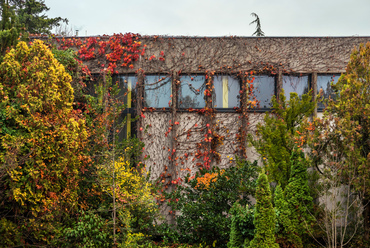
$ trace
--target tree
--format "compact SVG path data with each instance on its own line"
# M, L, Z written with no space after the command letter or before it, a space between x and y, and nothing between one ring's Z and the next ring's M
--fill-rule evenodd
M324 117L325 118L331 115L338 119L334 128L340 130L341 141L345 144L350 145L350 150L346 151L343 158L344 167L340 172L342 177L345 179L350 175L354 175L355 179L352 183L351 188L358 193L361 200L365 208L363 213L365 233L365 240L369 241L370 237L370 138L370 43L365 44L367 45L362 44L352 52L346 71L339 79L333 87L337 95L336 101L329 101Z
M84 151L88 136L85 126L85 120L79 111L73 110L73 90L70 84L71 78L62 65L58 63L48 48L42 41L36 40L29 47L25 42L21 42L4 57L4 61L0 65L0 167L4 173L1 183L0 213L3 218L19 227L18 232L22 233L22 242L27 244L49 244L58 237L61 228L72 213L77 209L79 175L88 161Z
M279 246L275 240L275 233L276 217L274 208L272 204L272 200L270 188L267 177L264 171L259 175L257 180L256 197L255 212L254 219L254 223L256 230L255 235L253 239L250 243L250 248L258 247L267 248L278 248Z
M275 190L275 195L274 199L275 207L278 217L277 221L278 221L279 228L277 232L277 242L284 245L284 247L288 247L292 244L298 247L302 247L302 241L295 231L290 218L290 212L288 211L288 207L286 199L284 192L279 184Z
M253 223L254 217L254 208L252 208L247 205L245 207L240 204L237 200L233 205L233 206L230 210L230 214L232 215L231 220L230 239L227 245L228 248L233 248L248 247L251 240L253 239L255 231L255 227Z
M312 97L311 92L302 95L301 100L296 93L290 93L290 99L287 103L285 100L286 99L283 90L278 101L274 96L272 99L272 112L265 115L264 122L257 125L257 138L250 137L251 142L256 149L258 153L262 156L266 171L268 172L269 182L275 182L281 185L282 189L284 190L289 181L291 174L291 164L290 159L294 148L297 144L301 146L305 143L304 137L301 137L305 131L301 124L313 113L316 105L316 101L312 101Z
M370 121L368 117L370 112L370 42L366 45L362 44L352 52L346 71L332 87L336 94L335 99L329 99L322 119L316 119L314 125L315 129L311 129L312 137L311 147L313 160L322 175L323 181L321 185L324 199L331 202L332 207L323 205L324 218L322 224L325 228L327 235L326 240L329 246L341 246L348 242L359 230L357 225L362 222L355 210L362 211L364 237L361 241L370 242L370 194L369 190L370 184ZM357 202L362 201L362 208ZM341 223L333 228L334 223ZM338 204L343 205L338 208Z
M44 13L50 9L45 5L44 0L10 0L10 4L14 9L19 21L24 27L26 31L31 34L50 34L52 29L59 26L63 22L68 24L68 19L59 17L51 18L47 17Z
M275 193L275 206L279 212L279 217L278 221L282 227L278 235L279 241L285 244L285 246L292 247L303 247L303 244L306 244L310 233L313 220L311 216L313 208L313 202L308 185L307 162L302 151L294 149L290 158L291 164L291 175L289 182L284 191L278 186Z
M157 210L152 193L152 186L145 177L146 174L144 166L139 159L143 149L143 143L134 137L129 137L123 138L121 134L126 123L126 119L122 117L124 109L128 106L124 102L124 97L129 93L119 88L126 88L119 85L119 81L113 83L113 78L108 70L104 70L102 76L102 80L95 80L95 96L89 96L87 102L87 118L88 126L92 129L90 138L92 139L90 154L94 161L94 170L95 178L91 178L93 182L93 186L97 186L101 189L106 201L103 203L99 203L99 211L103 210L112 214L110 219L111 229L113 240L113 244L116 245L124 239L132 235L132 231L141 232L147 232L153 229L154 220L157 216L156 211Z
M333 115L327 115L323 118L317 118L312 125L315 129L311 131L310 145L311 149L310 158L318 165L317 167L321 173L319 175L319 182L316 187L320 201L320 213L316 218L317 227L319 227L324 234L321 239L316 239L321 245L329 248L344 247L351 243L352 245L365 246L360 240L356 240L360 233L361 227L363 223L362 213L363 209L361 198L357 196L364 194L353 189L355 181L358 180L355 170L349 170L352 166L356 166L357 160L356 156L350 156L353 152L353 143L343 138L347 128L341 124L341 120Z
M2 58L7 50L7 49L17 44L18 40L22 33L22 30L18 20L13 10L8 3L8 0L1 0L0 3L1 10L0 29L0 63Z
M257 14L255 13L251 13L252 16L255 17L255 20L250 23L249 25L254 24L255 22L256 26L256 31L251 35L254 36L252 35L261 36L265 36L264 32L262 31L261 26L260 20Z

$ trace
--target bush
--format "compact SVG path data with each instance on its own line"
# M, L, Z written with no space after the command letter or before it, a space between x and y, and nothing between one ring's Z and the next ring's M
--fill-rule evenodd
M266 248L278 248L279 246L275 241L275 232L276 218L275 211L272 204L272 200L270 188L266 174L265 175L264 170L259 176L257 182L256 197L255 214L254 223L256 228L256 232L254 237L250 244L251 248L257 247Z
M281 185L282 189L284 190L289 181L291 174L291 165L290 160L291 154L298 141L304 145L305 140L301 137L305 130L301 123L305 123L307 118L312 115L316 105L316 101L312 101L312 91L299 97L295 92L290 93L290 98L287 102L283 89L278 99L274 96L271 101L272 105L272 112L265 115L264 122L257 125L257 138L255 138L251 135L248 136L252 144L263 159L266 171L268 175L269 182L274 182Z
M81 247L86 248L91 247L111 247L111 240L109 236L108 231L107 222L102 219L99 215L94 213L90 211L85 212L81 211L77 222L73 226L72 228L67 228L63 231L66 238L63 244L63 247Z
M177 211L181 214L176 217L176 225L180 235L180 241L188 243L204 243L211 246L215 241L218 247L225 247L229 239L230 231L231 218L228 214L234 202L239 199L242 205L250 204L249 197L239 198L243 195L250 196L254 195L258 167L256 161L252 163L242 160L237 160L237 166L224 169L214 168L209 170L205 169L201 169L191 178L189 174L185 179L186 184L177 186L177 189L167 195L168 204L172 207L173 211Z
M308 186L307 161L306 161L303 153L299 150L294 150L290 158L291 164L291 175L289 182L284 191L285 203L284 205L283 218L289 219L290 223L289 226L284 226L285 238L296 247L303 247L302 243L308 243L309 237L309 233L312 232L311 228L313 221L311 214L313 209L313 200L310 194L310 190ZM295 233L291 233L293 229Z
M72 79L63 66L58 62L45 44L38 39L28 45L24 42L20 42L17 46L6 54L0 67L0 179L2 183L0 190L1 212L7 223L12 223L18 228L23 243L44 246L55 240L64 224L77 209L78 193L81 172L88 162L85 150L87 143L88 131L81 113L73 109L73 89L70 83Z
M125 240L130 233L132 239L133 237L133 233L142 233L146 234L154 228L154 221L157 216L158 209L152 193L153 189L151 183L148 182L145 176L145 169L132 168L129 159L122 157L117 161L98 166L99 174L99 180L104 191L111 196L116 196L112 200L112 206L115 202L116 214L116 220L115 220L117 231L125 235ZM127 151L131 149L127 147Z
M289 211L288 203L287 202L283 191L280 185L278 185L275 190L275 196L274 200L277 213L278 222L277 241L280 245L281 243L283 247L292 245L292 247L302 247L302 241L295 229L292 223L290 218L292 217Z
M0 237L1 235L0 243L0 247L13 247L20 243L21 238L21 234L19 230L16 225L12 222L4 218L0 219Z
M255 227L253 222L254 220L254 207L250 208L248 205L244 207L237 201L234 204L230 211L231 216L231 223L230 240L228 244L227 243L228 248L234 248L247 247L254 236L255 231Z

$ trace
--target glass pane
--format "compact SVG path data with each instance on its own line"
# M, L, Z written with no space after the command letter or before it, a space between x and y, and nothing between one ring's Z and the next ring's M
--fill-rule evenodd
M179 93L179 107L182 108L204 108L206 103L205 99L204 92L206 88L205 81L205 76L181 76L180 79L181 85Z
M240 89L240 85L239 80L230 76L217 76L215 77L214 78L214 85L213 98L212 102L214 108L230 108L239 107L240 105L240 97L239 93Z
M118 131L118 137L119 141L123 141L121 140L126 139L135 135L136 135L136 125L135 114L130 112L128 113L124 111L123 114L120 115L118 119L118 123L122 124L123 121L126 120L124 124L125 125L121 125Z
M253 101L253 100L257 100L259 108L270 108L272 107L271 103L271 99L272 97L275 93L275 77L271 76L263 75L259 75L261 76L254 76L253 87L253 96L250 96L250 100Z
M145 103L145 107L161 108L165 107L166 108L170 108L169 103L171 100L171 78L161 75L157 76L152 75L150 76L146 76L144 82L145 94L144 92Z
M96 87L97 87L102 80L102 78L100 74L92 74L90 80L86 82L86 88L85 88L87 95L94 96L92 97L97 97Z
M292 92L296 92L300 98L303 94L304 94L308 93L309 89L309 85L308 76L283 76L283 88L285 92L286 100L287 101L291 100L290 99L290 93Z
M317 96L320 96L321 94L323 100L329 99L329 96L331 99L335 99L335 94L331 86L332 83L336 84L340 76L340 74L335 74L337 75L318 75L317 80ZM323 110L325 107L324 101L323 103L321 100L318 104L318 109Z
M113 83L118 82L119 84L119 88L120 90L118 95L120 102L121 100L124 104L128 104L126 108L134 108L136 105L136 93L137 77L135 76L123 76L121 75L117 77L113 77Z
M124 76L120 75L113 77L113 83L118 82L120 90L118 96L120 101L126 104L126 108L123 112L119 118L118 122L121 123L126 119L125 123L120 129L118 133L118 139L121 141L130 137L137 132L135 129L136 125L134 121L132 121L135 117L134 113L134 109L136 106L136 94L137 76Z

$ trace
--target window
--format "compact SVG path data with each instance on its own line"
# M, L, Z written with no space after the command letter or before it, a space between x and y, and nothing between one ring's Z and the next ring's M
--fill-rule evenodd
M213 107L216 108L230 108L239 107L240 105L240 97L239 93L240 89L240 83L238 79L230 76L217 76L213 78L214 85L214 89L212 99Z
M257 101L257 107L258 105L260 109L267 109L272 107L271 104L271 99L274 94L275 96L275 77L271 76L264 75L260 75L258 76L254 76L253 86L252 89L253 95L250 96L250 101L258 100Z
M205 76L201 75L194 75L192 76L181 76L180 79L181 84L179 92L179 108L204 108L206 105L206 97L204 94L204 92L206 88L205 80Z
M317 94L318 98L321 94L323 100L326 100L330 98L333 99L335 99L335 94L331 86L332 83L336 84L340 76L340 74L336 74L334 75L318 75L317 78ZM318 110L323 110L325 107L325 103L326 102L320 101L317 106Z
M284 75L283 78L283 88L285 92L286 100L287 101L291 100L290 99L290 93L292 92L296 92L300 98L303 94L304 94L308 93L309 89L309 79L307 75L303 76L288 76Z
M144 107L162 108L166 108L170 107L171 97L171 89L172 91L171 82L171 78L164 75L150 75L145 77L144 84L144 90L145 88L144 97Z
M113 83L118 82L119 86L119 90L118 96L119 100L126 105L126 107L119 119L119 123L122 123L126 118L126 122L122 129L119 133L119 140L126 139L131 136L131 134L136 132L135 128L136 126L133 120L135 116L136 98L136 94L137 76L121 76L121 75L117 77L113 77Z
M119 95L118 93L119 100L126 104L126 108L130 109L135 107L136 105L136 90L135 92L137 81L137 77L132 75L127 76L123 76L121 75L117 77L113 77L113 83L118 82L119 86Z

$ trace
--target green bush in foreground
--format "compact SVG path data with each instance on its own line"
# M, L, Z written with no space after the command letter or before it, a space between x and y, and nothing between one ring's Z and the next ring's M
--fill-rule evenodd
M274 208L272 204L272 200L270 188L266 174L265 175L264 170L259 176L257 181L256 196L255 214L254 219L254 223L256 228L256 232L254 237L249 246L251 248L257 247L260 248L278 248L279 246L275 240L275 233L276 217Z
M249 207L248 205L244 207L237 200L234 204L230 211L231 216L231 223L230 240L228 244L227 243L228 248L234 248L247 247L254 236L255 228L253 221L254 221L254 208Z
M231 218L228 214L234 202L239 200L242 205L250 204L248 197L240 198L241 195L249 196L254 195L258 166L256 161L252 163L247 161L237 160L237 166L224 169L214 168L210 170L202 169L193 177L188 176L184 179L189 185L179 185L177 189L167 195L167 198L172 209L181 213L176 219L176 226L180 234L179 241L190 244L203 243L211 246L215 243L216 247L226 247L230 233Z

